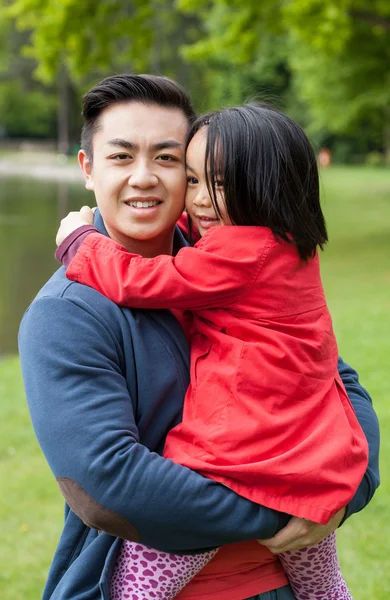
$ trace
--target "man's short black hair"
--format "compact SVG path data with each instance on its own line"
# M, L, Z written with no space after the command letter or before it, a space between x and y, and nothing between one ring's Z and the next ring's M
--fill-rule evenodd
M81 146L91 161L93 154L92 146L93 137L99 126L99 119L102 112L108 107L115 104L131 102L136 102L147 105L153 105L181 110L190 124L194 121L196 115L190 98L186 91L176 82L166 77L146 74L142 75L128 74L109 76L100 82L86 93L83 98L82 113L84 120L81 136Z

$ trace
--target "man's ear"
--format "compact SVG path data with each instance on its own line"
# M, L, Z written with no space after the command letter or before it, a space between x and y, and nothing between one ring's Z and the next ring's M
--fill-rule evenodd
M92 164L85 151L81 149L78 154L78 160L79 164L84 176L85 182L85 188L92 191L94 188L92 176Z

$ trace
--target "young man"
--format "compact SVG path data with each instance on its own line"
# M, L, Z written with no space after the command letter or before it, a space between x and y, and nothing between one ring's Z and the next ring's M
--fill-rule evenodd
M110 578L122 538L139 541L155 548L180 552L192 552L258 538L269 538L282 529L268 544L275 552L314 543L337 527L344 516L344 509L326 527L293 518L287 526L288 516L250 503L230 490L160 456L167 431L180 421L184 394L188 384L188 348L181 328L170 312L121 309L92 289L67 280L63 267L44 286L24 316L20 331L20 353L27 397L36 434L67 503L64 529L50 572L43 600L108 599ZM85 121L79 158L87 188L94 192L99 209L95 216L95 226L133 252L149 257L164 253L173 253L186 242L174 225L183 210L185 188L184 149L188 125L194 114L188 97L176 83L161 77L126 75L107 78L85 95L83 110ZM346 509L346 517L366 506L378 485L378 424L368 395L358 382L357 374L340 359L339 370L370 445L369 468L352 502ZM249 583L244 574L230 571L211 593L198 585L192 596L239 599L277 588L280 599L291 597L278 562L269 555L268 562ZM230 595L233 578L237 590Z

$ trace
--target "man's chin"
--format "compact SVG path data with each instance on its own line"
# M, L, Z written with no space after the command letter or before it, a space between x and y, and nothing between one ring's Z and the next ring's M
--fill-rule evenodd
M149 241L153 241L165 237L174 231L175 224L164 227L135 227L127 228L119 233L122 239L126 239L146 242Z
M175 227L175 223L167 224L161 224L137 226L133 224L126 226L128 227L114 228L110 227L106 222L106 228L109 235L112 239L126 248L130 252L148 257L155 256L159 254L170 254L172 250L173 235Z

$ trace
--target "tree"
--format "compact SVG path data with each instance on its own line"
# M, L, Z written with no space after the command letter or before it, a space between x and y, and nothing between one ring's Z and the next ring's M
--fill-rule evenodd
M178 79L186 87L194 89L196 97L201 98L208 94L196 65L189 70L177 50L178 46L195 40L199 30L197 18L191 15L183 14L176 9L174 0L134 0L128 3L117 0L102 0L97 3L91 0L58 0L54 3L50 0L0 0L0 22L11 22L26 37L23 54L36 64L35 77L44 84L59 87L59 114L58 118L60 147L67 148L67 120L68 108L65 100L76 90L79 95L99 79L112 72L160 72Z
M13 55L20 57L19 61L34 67L35 87L48 96L47 90L56 91L57 99L51 93L48 107L52 109L54 105L57 109L57 119L54 115L54 124L57 120L58 150L62 153L68 153L72 143L72 123L75 116L75 96L79 105L80 90L86 85L84 79L89 75L97 77L100 69L108 68L113 57L117 56L124 60L126 53L126 44L129 40L128 32L132 30L138 32L134 37L139 44L143 38L148 42L149 29L144 22L149 12L143 9L141 1L132 11L126 4L115 0L97 3L87 0L83 2L71 0L59 0L54 3L50 0L18 0L6 2L0 0L0 22L10 30L16 28L24 42ZM7 108L4 104L16 99L24 108L18 113L22 115L19 129L26 135L31 129L26 121L30 112L30 118L36 116L41 98L34 88L29 94L23 96L19 91L26 81L17 75L12 89L7 88L8 93L3 95L3 104L0 91L0 106ZM7 131L11 135L15 131L8 126ZM76 117L77 130L81 120ZM114 62L116 68L120 63L119 59Z
M55 133L55 126L57 101L53 88L48 89L33 79L32 74L36 65L33 61L20 56L20 47L27 42L27 35L16 31L11 22L0 21L0 128L0 136L27 137L53 137Z
M181 61L176 52L178 44L188 41L184 36L196 19L181 13L176 9L174 0L133 0L127 3L120 0L55 0L0 0L0 17L13 20L19 30L29 32L29 40L24 49L25 54L37 62L36 76L42 81L53 83L65 65L71 80L82 82L99 73L105 73L111 69L141 72L148 69L159 71L167 60L171 62L170 66Z
M92 0L58 0L54 3L50 0L12 0L3 5L2 17L14 20L19 30L31 32L30 42L24 50L27 55L37 61L37 75L40 80L47 82L54 82L64 62L72 77L81 77L92 71L110 66L113 55L123 56L137 62L137 66L143 66L143 59L150 46L151 34L149 23L151 16L151 2L136 0L130 3L115 0L96 2Z
M290 19L294 44L290 63L295 76L295 85L299 87L301 96L310 107L312 129L326 128L333 133L348 133L359 128L369 127L376 134L381 134L383 151L390 161L390 4L385 0L345 0L341 3L331 0L322 2L312 0L305 2L290 2L285 18ZM319 12L321 19L314 36L312 27L318 20Z
M288 65L293 75L295 95L308 107L308 126L313 133L325 130L339 134L349 134L357 128L369 127L376 133L381 130L383 148L390 159L390 3L386 0L283 0L277 4L269 0L258 2L254 0L214 0L210 3L205 0L200 0L201 17L205 20L207 35L185 51L189 60L197 60L223 52L236 67L254 62L256 57L262 56L270 34L280 39L285 46ZM199 0L179 0L183 11L199 10Z
M390 118L388 109L390 97L389 67L390 61L390 3L386 0L278 0L188 0L133 0L127 3L117 0L55 0L2 0L0 15L13 19L18 28L31 33L26 52L38 63L37 75L43 81L53 82L64 67L71 82L85 87L100 74L113 71L160 72L177 78L191 91L201 109L239 102L255 94L282 96L282 106L316 133L327 132L348 135L359 127L382 134L383 146L390 155Z

